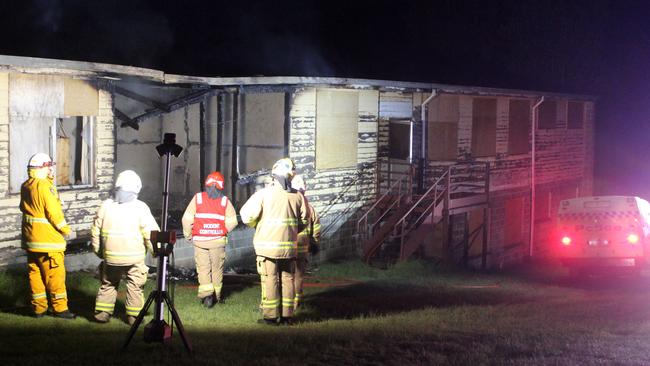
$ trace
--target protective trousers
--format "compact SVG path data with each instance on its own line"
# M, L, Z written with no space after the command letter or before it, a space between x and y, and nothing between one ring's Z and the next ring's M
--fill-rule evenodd
M199 283L198 292L198 298L204 298L213 294L216 294L217 299L221 299L221 292L222 286L224 265L226 257L226 253L225 246L221 246L209 249L200 248L195 246L194 251L195 260Z
M29 277L32 298L31 303L35 314L42 314L46 312L48 307L47 293L50 295L53 310L58 313L68 310L67 297L65 282L66 273L64 263L64 252L45 253L27 252Z
M277 259L257 256L257 269L261 279L261 295L262 299L261 304L264 319L275 319L281 314L282 317L288 318L293 316L294 306L294 282L295 258Z
M122 266L107 265L105 261L100 264L100 275L101 285L97 293L95 311L98 312L106 312L113 315L118 288L122 277L126 277L127 286L126 301L125 305L126 309L126 314L130 316L137 316L143 307L144 303L143 290L147 278L148 268L144 263Z
M294 275L294 286L295 290L294 305L294 310L296 310L300 305L303 299L303 282L308 264L308 260L307 255L299 255L296 261L296 267Z

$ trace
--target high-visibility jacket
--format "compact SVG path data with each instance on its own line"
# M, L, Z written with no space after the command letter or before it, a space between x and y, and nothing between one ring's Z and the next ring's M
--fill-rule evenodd
M237 221L236 212L231 202L224 196L213 200L209 198L204 191L195 195L187 206L182 218L183 232L185 238L193 241L194 246L206 249L212 249L226 244L226 234L232 230L237 226ZM200 230L199 227L205 230L214 230L213 226L218 223L224 225L225 233L220 236L216 235L202 235L200 232L197 238L195 230ZM219 216L223 216L223 221Z
M275 180L272 185L253 194L239 211L243 222L248 225L256 228L253 242L256 255L271 258L295 258L297 254L297 240L298 232L302 231L307 222L307 212L306 203L303 196L298 193L290 193L284 190Z
M152 251L152 245L150 241L150 231L155 230L160 230L148 206L143 202L137 199L120 204L112 199L107 199L101 205L94 220L91 231L93 251L100 257L104 259L107 264L119 266L138 264L144 262L147 249Z
M50 252L64 252L66 248L66 241L63 236L70 233L71 229L65 220L58 194L53 181L48 178L36 178L30 173L30 177L21 185L21 194L20 209L23 213L22 220L22 247L28 251L45 253Z
M309 251L310 242L317 245L320 240L321 230L320 219L317 213L311 204L307 203L308 213L308 220L307 224L303 230L298 234L298 256L306 256Z

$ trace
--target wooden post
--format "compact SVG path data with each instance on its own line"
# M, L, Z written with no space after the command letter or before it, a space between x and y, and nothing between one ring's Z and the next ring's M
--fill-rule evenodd
M238 121L239 115L238 111L239 105L239 92L238 90L233 93L232 127L231 168L231 188L232 200L237 203L237 191L236 186L238 179L238 159L239 155L238 148Z
M206 136L205 109L205 98L199 104L199 141L199 147L200 149L199 154L200 176L199 187L199 191L202 191L203 187L203 183L205 179L206 175L205 159L206 141Z

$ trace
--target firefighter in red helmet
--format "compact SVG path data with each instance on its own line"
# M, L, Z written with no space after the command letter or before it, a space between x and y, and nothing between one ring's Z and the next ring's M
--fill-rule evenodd
M216 171L207 176L204 183L205 191L197 193L188 205L182 218L183 231L185 238L193 242L195 254L195 260L199 283L198 296L205 307L212 308L216 302L222 302L221 292L224 264L226 257L225 249L227 242L227 234L237 226L236 212L230 200L223 194L224 184L224 178L220 172Z

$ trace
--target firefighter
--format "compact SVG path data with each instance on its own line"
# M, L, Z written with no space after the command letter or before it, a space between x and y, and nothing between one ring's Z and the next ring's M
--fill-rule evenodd
M304 196L306 189L306 185L302 176L296 175L291 181L291 187L304 197L306 203L308 220L306 226L298 235L298 252L296 262L296 267L294 277L295 296L294 301L294 311L298 308L303 299L303 282L308 263L308 254L316 255L319 249L318 244L320 240L321 228L319 216L312 206Z
M31 291L31 303L36 319L44 316L48 308L48 302L47 295L49 294L54 316L65 319L73 319L77 316L68 309L67 296L65 281L64 253L66 249L66 239L73 239L75 235L65 220L60 201L54 182L53 162L49 155L42 153L37 153L31 157L28 163L28 179L21 185L21 194L20 209L22 213L22 248L26 250L29 273L29 280Z
M185 238L193 242L195 260L199 283L198 294L202 304L207 308L213 307L215 303L222 302L221 294L224 264L226 257L227 234L237 226L237 218L235 210L231 202L222 192L224 188L224 178L220 172L216 171L207 176L204 183L205 191L197 193L189 203L182 218L183 231Z
M257 270L261 278L261 305L263 317L259 322L264 324L291 323L294 309L294 283L295 259L297 255L297 237L307 221L307 213L306 204L303 197L291 189L290 182L295 173L295 167L290 159L285 158L276 162L272 169L273 181L271 185L253 194L240 210L240 214L243 222L256 229L253 241L256 257Z
M101 284L96 297L94 319L101 324L109 321L114 312L115 303L118 289L122 277L126 277L127 289L126 300L125 304L128 324L133 324L144 304L143 289L147 279L148 269L145 263L146 251L153 251L149 233L153 230L160 230L147 204L137 199L142 186L140 178L133 170L125 170L118 175L115 185L114 197L103 201L96 215L91 230L93 250L97 256L103 260L100 266L100 278Z

